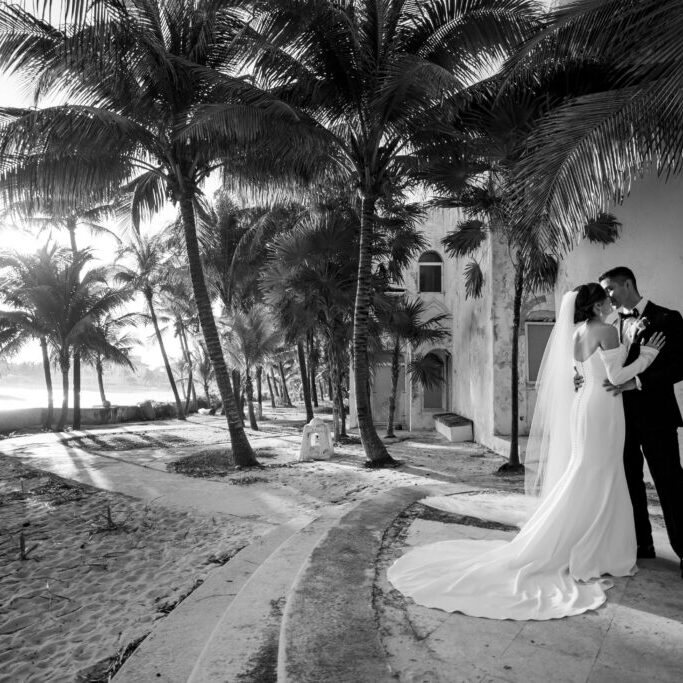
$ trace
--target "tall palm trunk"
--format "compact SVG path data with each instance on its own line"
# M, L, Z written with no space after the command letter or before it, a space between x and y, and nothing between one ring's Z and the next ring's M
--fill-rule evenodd
M270 376L272 380L273 391L274 391L276 397L280 398L280 393L275 375L273 366L271 364L270 371ZM275 407L275 405L272 406Z
M190 404L193 395L197 396L194 391L193 372L193 368L192 357L190 353L184 324L180 318L176 316L176 322L178 326L178 334L181 345L181 349L183 353L188 370L188 381L186 393L186 399L184 409L186 415L190 412ZM197 408L195 399L192 409L195 413Z
M271 402L271 406L274 410L276 408L275 397L273 385L270 375L266 372L266 377L268 385Z
M244 430L233 394L230 380L219 338L201 263L199 247L197 238L193 203L191 194L184 192L180 197L180 207L191 279L201 327L207 349L215 374L216 380L221 396L230 433L233 458L237 466L256 466L258 463ZM184 185L184 178L179 179Z
M103 405L106 405L107 401L104 388L103 379L103 366L101 358L97 356L96 363L96 369L98 385L101 401Z
M247 399L248 413L251 430L258 430L258 425L256 419L254 408L253 391L253 382L251 376L250 369L247 365L245 380L245 387Z
M515 267L515 284L513 304L513 322L511 352L511 419L510 452L508 462L500 468L501 471L522 470L523 466L520 461L519 452L519 399L518 395L519 373L519 331L521 319L521 309L524 284L524 261L519 255Z
M149 290L144 293L146 299L157 341L159 345L167 376L173 393L176 406L177 416L178 420L184 420L185 416L182 404L177 387L163 341L152 299L152 294Z
M396 401L399 373L400 369L399 365L400 349L400 337L397 335L394 340L394 346L392 354L391 377L392 382L391 387L391 391L389 399L389 412L386 436L390 438L395 437L394 430L394 424L396 405Z
M305 353L303 342L299 340L297 343L297 349L298 359L302 383L302 388L306 412L306 421L310 422L314 417L311 397L310 386L307 373Z
M317 369L315 341L313 335L309 335L307 340L308 362L310 389L312 404L314 408L318 408L319 404L317 391L316 380Z
M390 455L378 435L373 422L370 400L368 389L370 377L370 373L367 350L368 346L368 330L369 312L372 292L371 271L372 252L371 254L376 196L366 191L362 199L362 205L357 286L354 309L353 350L356 408L361 439L368 462L366 466L377 467L398 464Z
M45 337L41 337L40 342L45 380L47 392L48 402L46 418L44 424L44 429L51 430L54 412L54 399L49 357L47 345L47 341Z
M263 368L260 364L256 369L256 380L257 392L258 414L258 419L263 419L263 406L262 383Z
M59 362L62 375L62 401L61 412L56 429L58 431L63 431L66 424L69 402L69 368L70 366L68 352L60 351L60 360Z
M81 408L80 404L81 392L81 360L79 351L74 351L73 360L73 393L74 397L73 404L73 430L80 430L81 426Z
M238 369L233 369L231 373L232 375L232 383L234 399L237 406L238 412L242 425L244 425L245 418L244 411L244 407L242 397L241 381L240 372Z
M293 407L286 382L284 367L282 361L279 361L278 363L281 380L281 386L283 405L286 407Z

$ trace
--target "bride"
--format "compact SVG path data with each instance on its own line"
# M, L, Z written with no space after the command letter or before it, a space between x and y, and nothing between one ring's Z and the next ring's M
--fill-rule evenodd
M665 342L658 332L644 345L637 360L624 368L627 350L619 341L617 328L604 322L612 310L607 294L598 283L588 283L565 295L543 358L539 376L537 402L525 459L527 493L539 496L538 507L513 540L450 540L416 548L397 560L388 570L388 579L397 589L421 605L493 619L542 620L578 614L598 607L606 600L605 591L613 585L601 575L626 576L635 574L636 542L632 510L623 467L625 425L621 396L608 393L603 386L605 379L615 385L626 382L650 365ZM573 379L575 369L585 380L575 393Z

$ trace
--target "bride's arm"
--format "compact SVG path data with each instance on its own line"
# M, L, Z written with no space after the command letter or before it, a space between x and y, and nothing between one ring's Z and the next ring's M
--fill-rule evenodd
M644 371L653 361L658 353L658 349L648 346L641 346L639 357L627 366L623 365L626 359L627 353L626 347L620 344L616 328L610 326L605 332L601 341L600 356L606 369L607 377L613 385L622 384L632 379L638 374Z

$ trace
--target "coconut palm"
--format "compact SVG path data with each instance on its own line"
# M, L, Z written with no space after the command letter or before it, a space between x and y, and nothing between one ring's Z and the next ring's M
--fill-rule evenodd
M274 354L281 342L281 335L271 322L273 317L266 307L261 304L256 304L246 313L239 310L233 312L227 321L226 342L232 350L232 354L243 365L245 373L245 386L250 424L252 429L257 430L258 426L254 409L254 398L252 370L263 364L265 360Z
M51 429L54 411L54 404L52 378L46 328L38 310L31 306L31 300L21 295L37 285L42 271L50 268L57 247L46 245L36 253L27 255L0 253L0 268L3 272L3 276L0 280L0 298L13 309L0 311L0 356L5 357L12 356L32 340L36 339L40 342L42 360L47 392L47 409L44 429Z
M358 420L365 452L372 466L394 463L373 426L369 397L368 333L372 287L372 250L379 206L384 198L405 182L408 133L419 124L424 113L448 92L456 92L495 67L495 63L510 52L535 27L536 5L525 0L473 0L463 3L446 0L426 0L420 3L406 3L401 0L363 0L343 2L312 0L275 0L258 7L262 11L257 29L266 45L256 62L256 74L282 99L307 113L335 146L338 173L357 191L362 202L356 295L353 325L353 354Z
M392 382L389 403L389 412L386 436L390 438L394 437L394 419L396 407L396 400L400 367L400 355L402 346L407 343L415 350L423 344L436 342L443 339L448 335L448 331L442 327L442 322L448 318L448 314L439 314L424 320L427 306L420 298L411 300L403 296L399 297L391 296L385 308L380 310L379 316L381 325L391 339L391 351L392 355L391 376ZM420 373L415 366L414 374L418 381L422 380L423 384L430 385L429 373Z
M159 346L168 380L175 400L177 419L185 420L185 412L178 391L163 339L156 310L155 296L159 290L167 272L163 265L164 258L162 254L160 237L147 237L134 232L130 237L129 243L120 250L118 258L119 262L115 280L141 293L145 300L157 342Z
M62 375L62 410L57 426L58 431L64 430L68 410L70 357L73 349L98 348L103 353L115 354L119 351L97 333L95 322L128 301L132 293L125 289L114 289L108 286L106 268L89 268L93 258L88 250L75 253L66 250L53 248L45 250L49 258L40 260L35 280L27 285L19 280L12 294L14 300L22 309L33 312L41 322L47 342L57 359Z
M122 188L132 195L132 224L162 208L168 198L178 205L193 289L202 331L216 374L216 379L225 409L236 463L245 466L258 464L239 420L203 272L197 235L197 222L205 212L200 186L210 173L229 166L238 153L236 143L254 141L270 131L274 147L292 148L305 159L307 146L316 153L315 144L295 140L302 123L292 110L255 88L248 79L233 75L244 58L245 7L240 1L210 0L102 0L94 5L88 0L76 0L63 5L68 22L62 29L10 5L0 9L0 57L5 65L37 83L39 95L56 89L69 104L28 110L4 110L0 126L0 188L11 201L39 193L67 206L86 195L92 201L109 198Z
M106 406L108 404L104 387L104 368L107 363L135 369L130 357L130 352L138 342L137 338L131 333L130 328L134 328L144 322L143 317L136 313L126 313L118 316L108 311L102 318L94 322L93 326L94 338L97 343L84 346L80 349L80 356L83 361L94 366L97 374L98 387L102 404Z
M529 43L510 69L510 81L526 84L549 74L562 74L567 65L601 65L609 78L602 88L569 99L551 110L529 139L528 151L515 170L514 178L521 229L533 235L539 243L568 249L580 238L583 224L625 198L634 179L652 168L664 177L681 172L683 153L683 91L680 86L683 75L683 4L675 0L576 0L556 4L556 11L550 15L547 28Z

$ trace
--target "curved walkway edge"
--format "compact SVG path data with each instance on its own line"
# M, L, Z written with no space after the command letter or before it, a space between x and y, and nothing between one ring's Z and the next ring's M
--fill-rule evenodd
M395 517L411 504L424 497L467 490L473 487L440 486L401 487L361 503L342 518L313 551L300 572L287 602L282 622L278 656L278 683L356 683L363 682L382 683L396 680L386 662L386 655L380 640L377 620L373 608L374 565L385 532Z

